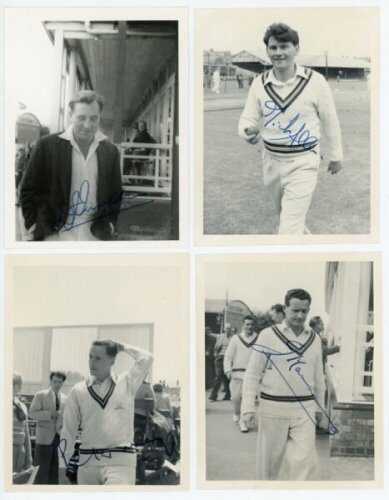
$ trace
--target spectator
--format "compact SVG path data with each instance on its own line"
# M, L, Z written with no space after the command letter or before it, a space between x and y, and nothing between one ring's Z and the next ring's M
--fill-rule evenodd
M228 323L226 323L225 328L225 333L216 336L216 341L214 350L215 356L215 377L213 386L211 394L209 400L213 402L217 400L218 392L223 381L225 389L225 393L224 400L230 400L231 398L229 386L229 380L225 374L223 369L224 361L224 356L230 341L232 337L231 325Z
M62 386L66 378L65 373L58 371L50 372L50 388L37 392L34 397L31 404L29 414L32 419L36 420L36 445L35 450L34 465L39 465L39 470L35 479L35 484L59 484L59 479L58 448L64 408L66 397L61 391Z
M32 465L31 447L26 406L17 395L22 387L22 377L18 372L14 372L13 377L13 473L18 473L22 471L30 469Z

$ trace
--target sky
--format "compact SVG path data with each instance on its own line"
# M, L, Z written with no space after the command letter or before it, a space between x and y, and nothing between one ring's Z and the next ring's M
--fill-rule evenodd
M27 106L26 110L36 115L42 125L50 126L53 77L54 48L41 22L28 16L27 11L21 10L17 18L12 20L12 29L6 30L6 44L5 48L6 54L6 77L12 86L13 105L17 106L18 101Z
M225 299L227 290L229 301L236 300L243 300L251 310L266 311L275 303L283 303L286 291L292 288L302 288L308 291L312 297L311 312L310 316L321 315L325 320L327 316L325 309L325 262L319 262L279 262L275 263L269 262L263 263L247 262L237 263L206 263L205 280L205 299Z
M265 50L262 40L267 27L274 22L284 22L298 31L300 38L300 48L301 54L321 54L327 51L329 55L338 56L366 57L371 55L373 42L372 38L376 35L375 30L368 29L371 25L370 10L361 8L337 9L326 8L320 9L299 8L295 7L291 9L239 9L238 11L226 10L216 12L211 10L202 15L204 27L198 37L199 42L205 50L211 49L225 51L230 51L235 54L243 50Z

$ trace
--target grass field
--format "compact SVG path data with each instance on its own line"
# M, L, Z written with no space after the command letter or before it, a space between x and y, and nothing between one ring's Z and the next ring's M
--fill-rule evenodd
M260 151L263 147L260 143L254 146L248 145L238 136L237 129L239 119L248 88L238 89L236 82L228 82L227 91L217 97L207 90L204 92L205 104L210 103L214 108L205 106L204 119L204 234L232 235L237 234L273 234L277 232L278 223L272 204L263 186L261 156ZM326 146L324 138L321 144L321 153L324 158L321 163L318 182L307 218L307 226L313 234L370 234L370 95L363 81L331 82L342 131L344 157L343 170L333 177L327 173ZM228 99L232 106L224 106ZM218 109L217 98L222 104Z

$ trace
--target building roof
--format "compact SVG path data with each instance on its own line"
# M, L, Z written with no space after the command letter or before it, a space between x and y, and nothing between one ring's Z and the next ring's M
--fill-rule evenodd
M361 58L356 58L345 56L334 56L322 54L316 55L310 55L302 54L296 57L296 62L301 65L312 67L325 67L328 63L328 67L343 68L357 68L370 69L370 62ZM259 63L265 66L272 65L265 51L253 50L244 50L232 56L232 63L239 65L239 63Z

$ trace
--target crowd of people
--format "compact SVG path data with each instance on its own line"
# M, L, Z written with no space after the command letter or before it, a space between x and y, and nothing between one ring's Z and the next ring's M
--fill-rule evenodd
M328 356L340 351L339 345L329 345L322 319L314 315L306 325L312 299L308 292L301 289L293 289L286 292L284 304L274 304L268 312L269 323L259 328L257 319L250 315L244 316L240 333L233 333L230 323L225 324L223 333L215 334L206 326L206 358L213 359L215 375L209 398L210 403L218 402L218 393L223 383L225 390L223 401L231 399L233 410L232 420L243 433L251 432L257 425L258 430L257 465L257 479L277 479L283 461L288 460L290 479L299 480L312 478L315 467L315 434L321 432L329 432L332 426L326 411L326 396L327 392L325 370ZM217 339L212 345L211 339ZM212 349L214 356L210 357Z
M70 483L95 485L102 484L135 484L137 462L134 441L134 412L135 396L151 366L153 358L150 352L140 348L107 339L93 341L89 353L89 363L90 377L74 385L67 396L61 391L67 375L60 371L50 372L49 387L36 393L32 400L29 410L18 394L22 388L22 376L18 373L14 373L13 380L13 469L14 475L37 467L34 484L59 484L59 468L63 468ZM153 409L172 413L172 407L162 384L155 384L154 389L158 395L155 399ZM134 360L129 369L117 376L114 370L116 357L119 352L124 352ZM33 458L28 419L35 421L35 449Z

